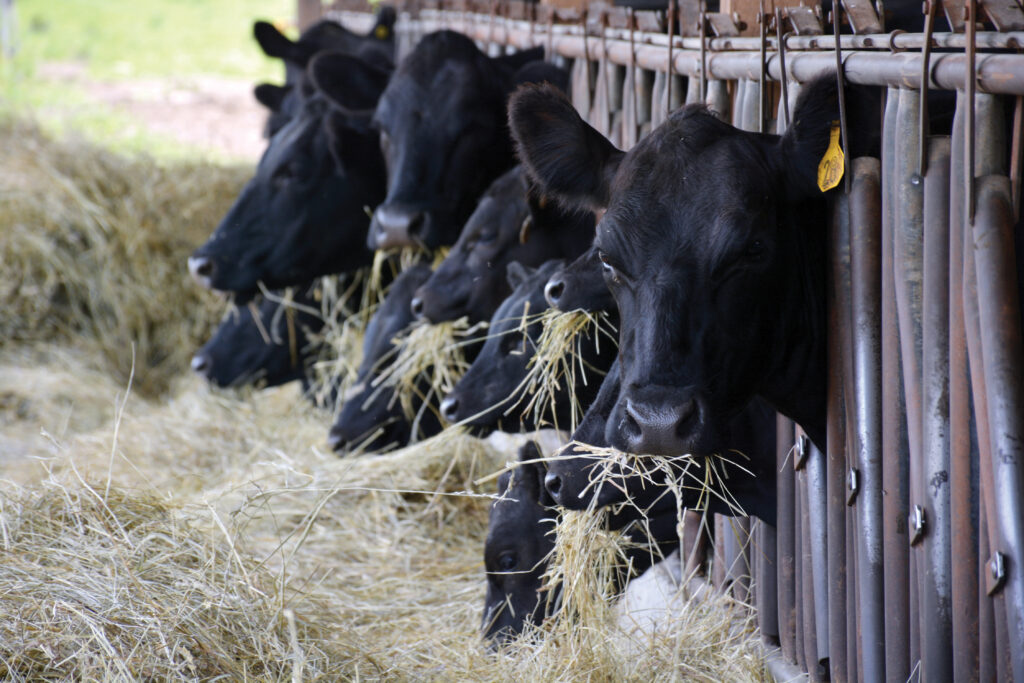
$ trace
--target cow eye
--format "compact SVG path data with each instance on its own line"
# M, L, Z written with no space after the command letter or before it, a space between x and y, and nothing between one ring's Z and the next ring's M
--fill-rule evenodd
M286 164L282 166L274 173L273 180L274 185L279 188L283 188L292 182L297 178L297 170L294 164Z
M599 250L598 255L602 265L602 270L606 277L610 277L613 282L618 283L620 280L617 270L610 262L606 253Z
M510 571L514 569L518 562L517 554L513 551L507 551L499 555L497 564L500 571Z

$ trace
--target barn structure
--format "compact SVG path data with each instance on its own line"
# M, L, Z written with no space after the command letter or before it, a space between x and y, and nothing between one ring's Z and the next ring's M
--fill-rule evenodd
M399 6L400 54L426 32L446 27L464 32L490 53L542 45L550 58L572 69L572 101L586 119L621 148L628 148L683 103L703 102L741 129L765 132L784 131L800 84L827 68L843 73L846 82L883 87L887 96L877 116L883 139L881 158L846 159L845 185L827 227L831 243L827 452L820 452L788 419L778 418L778 526L717 518L710 577L714 584L757 606L761 635L783 664L798 668L814 681L1024 681L1024 360L1020 318L1021 162L1024 114L1024 12L1015 0L930 0L896 3L844 0L836 12L783 0L722 0L717 12L698 0L626 0L632 7L572 0L532 3L517 0L413 0ZM370 26L370 8L357 1L324 6L317 0L299 0L300 21L307 23L326 13L352 26ZM947 91L956 102L951 135L930 135L928 92Z

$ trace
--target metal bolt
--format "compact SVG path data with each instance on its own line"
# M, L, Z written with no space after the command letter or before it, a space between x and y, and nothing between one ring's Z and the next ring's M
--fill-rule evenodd
M850 468L848 472L848 488L847 505L852 506L855 502L857 496L859 492L859 471L855 468Z
M795 445L795 455L794 470L798 471L803 469L806 464L807 458L809 454L808 439L805 434L800 434Z
M914 505L911 513L909 525L911 529L911 533L910 544L913 546L919 543L924 538L926 523L926 517L924 508L919 505Z
M993 595L1000 591L1005 583L1006 576L1005 567L1005 555L997 551L988 562L989 574L986 578L986 590L988 595Z

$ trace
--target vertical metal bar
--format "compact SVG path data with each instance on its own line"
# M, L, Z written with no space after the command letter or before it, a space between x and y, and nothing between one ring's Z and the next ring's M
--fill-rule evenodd
M779 640L785 659L793 664L796 660L795 643L796 634L795 551L796 545L794 535L796 510L794 469L791 450L794 440L793 421L778 414L776 432L777 491L777 579Z
M806 521L805 489L802 472L796 472L794 489L796 508L794 529L795 547L794 551L795 583L795 646L796 664L806 671L808 661L805 655L805 629L804 622L807 617L804 604L804 590L808 583L804 568L804 528Z
M806 468L798 472L797 484L802 490L800 498L802 502L803 518L800 525L801 535L801 551L800 556L801 580L798 586L801 597L800 603L802 631L801 635L803 643L805 671L816 672L818 660L816 642L815 609L813 570L813 556L816 551L812 543L810 519L814 515L809 496L808 477Z
M786 41L788 34L784 34L784 20L782 16L781 8L775 7L776 35L780 65L781 83L781 94L779 106L780 115L777 116L778 125L777 132L781 135L784 130L788 127L790 118L789 114L788 97L788 76L785 59Z
M985 575L987 568L987 558L990 557L989 534L986 511L981 507L979 517L979 553L980 565L978 569L979 583L975 588L978 601L979 625L978 637L979 643L979 674L978 679L980 683L994 683L998 682L994 605L993 600L987 595Z
M768 18L765 12L765 4L764 0L760 0L759 5L758 17L760 41L760 65L758 85L758 100L757 104L758 116L758 123L756 131L761 133L765 132L766 109L765 102L767 61L766 57L767 43Z
M755 555L756 578L755 583L755 594L759 629L764 640L774 645L778 645L780 629L777 568L777 535L776 528L759 520L754 520L756 545L752 551Z
M927 174L924 180L924 223L922 317L922 416L923 457L919 483L922 497L918 500L925 510L926 530L921 542L919 581L921 616L921 680L953 680L950 487L949 478L949 313L948 309L949 227L949 184L950 140L946 137L933 137L925 141L928 149Z
M829 279L828 298L828 339L827 450L828 457L825 470L827 476L828 502L827 518L828 528L828 649L831 680L839 682L848 681L848 661L855 661L856 657L847 658L847 644L856 640L856 630L851 631L847 639L847 615L850 610L847 601L848 572L853 570L853 555L847 553L846 512L847 495L846 484L847 405L844 396L844 357L842 326L841 319L846 319L845 296L840 296L844 281L840 265L843 260L842 247L845 243L841 218L846 212L844 196L836 204L830 226L831 261L833 261L833 276Z
M751 544L751 517L732 517L727 519L727 533L732 534L734 557L730 567L730 575L732 579L732 591L735 598L746 605L751 603L751 564L750 560Z
M810 454L805 465L809 516L807 521L809 544L808 551L811 557L811 576L813 587L814 632L815 636L816 654L815 664L823 671L827 670L829 654L829 604L827 570L827 558L822 550L827 548L827 513L828 499L825 455L811 443Z
M744 116L745 94L748 82L744 79L740 79L736 81L731 112L731 121L732 125L738 128L744 129Z
M845 508L845 533L847 565L848 569L847 574L845 603L847 607L845 628L847 635L856 634L856 636L847 638L846 647L846 660L847 664L846 675L848 681L864 682L863 670L860 666L863 651L862 640L859 636L860 632L860 616L858 611L854 606L859 604L857 577L859 573L857 551L857 532L854 515L850 513L850 508Z
M727 562L725 552L726 541L723 518L720 514L714 513L713 518L714 536L713 557L712 582L716 589L720 591L724 590L726 583Z
M954 680L977 680L979 676L978 504L979 498L977 467L978 455L976 445L972 440L972 421L963 302L963 253L965 209L963 176L964 172L963 105L966 100L963 92L958 92L951 141L949 200L950 233L949 246L949 362L950 480L951 554L957 560L952 563L952 595L953 613L952 634L954 666Z
M930 82L930 60L935 14L938 0L925 0L924 9L926 17L925 24L925 39L922 51L922 69L919 108L919 135L921 142L919 157L918 174L923 177L927 174L928 154L925 142L930 132L929 126L928 103L928 93Z
M707 88L706 101L712 112L719 116L722 120L729 121L731 110L727 81L715 79L707 82Z
M746 86L743 92L743 112L742 116L743 124L742 129L753 132L763 132L763 117L761 116L762 102L763 98L760 84L756 81L751 80L746 82Z
M907 433L903 405L902 373L900 355L895 291L893 246L897 209L897 196L894 185L899 89L890 88L887 93L883 130L883 187L882 286L882 390L883 514L884 576L886 681L904 683L910 675L909 643L908 568L909 548L907 530L908 494L907 481Z
M668 24L668 68L667 72L665 109L666 117L671 111L672 87L672 76L675 72L673 56L674 38L676 18L677 17L676 0L670 0L666 19Z
M882 534L881 369L881 231L880 161L872 158L857 158L852 162L853 178L850 200L851 304L852 313L854 381L852 394L855 406L854 460L857 467L858 491L856 501L858 528L858 582L860 593L861 638L865 649L875 653L871 658L875 667L883 667L885 648L884 619ZM883 668L870 669L865 663L865 675L872 670L882 673Z
M1013 202L1009 178L1000 176L985 176L977 180L978 200L974 226L976 272L983 362L988 399L988 413L997 518L989 521L997 526L1000 546L993 549L1006 554L1004 594L1009 650L1014 680L1024 681L1024 531L1024 356L1013 242Z
M965 51L967 64L964 87L967 102L971 105L966 109L965 128L965 165L967 169L975 169L975 155L974 151L975 127L974 104L976 88L976 35L977 5L976 0L966 0L965 7L965 16L967 43ZM975 201L974 190L974 172L964 175L965 189L966 213L968 224L973 222Z

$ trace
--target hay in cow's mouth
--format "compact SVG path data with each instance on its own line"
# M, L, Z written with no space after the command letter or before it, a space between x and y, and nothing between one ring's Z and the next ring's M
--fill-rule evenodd
M528 374L517 391L520 400L506 411L532 415L536 425L550 424L557 429L575 430L582 418L584 410L577 397L576 385L599 381L604 372L586 363L583 358L582 345L592 338L599 349L601 343L617 345L617 334L605 313L593 313L581 310L563 312L556 309L547 309L538 316L543 329L528 367ZM556 397L563 386L567 391L571 406L569 425L557 425ZM524 316L523 327L532 322Z
M487 323L472 325L464 317L457 320L438 323L418 321L394 339L395 352L382 360L380 371L372 383L380 389L393 388L407 418L413 421L414 430L425 411L429 410L439 415L438 406L441 398L451 391L470 365L465 356L464 346L475 342L479 332L486 329Z

